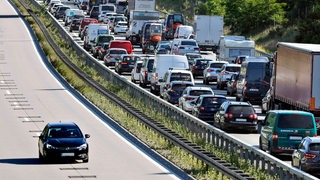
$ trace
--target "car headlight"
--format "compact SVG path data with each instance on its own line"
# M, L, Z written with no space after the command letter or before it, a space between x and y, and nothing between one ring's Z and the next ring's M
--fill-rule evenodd
M87 147L87 144L83 144L77 148L80 150L84 150L87 149L88 145Z
M49 144L47 144L44 146L48 149L55 149L57 148Z

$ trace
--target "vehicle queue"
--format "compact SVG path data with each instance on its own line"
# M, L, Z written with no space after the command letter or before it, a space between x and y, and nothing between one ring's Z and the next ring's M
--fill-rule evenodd
M270 80L272 76L272 59L265 57L254 57L249 53L233 54L233 61L220 61L218 53L217 58L202 58L201 50L195 39L189 39L190 35L184 35L183 38L171 39L162 38L147 55L135 54L133 44L128 40L120 40L116 38L94 44L102 49L106 52L96 61L102 61L111 68L116 67L116 72L121 73L128 72L132 82L138 84L143 88L151 88L151 92L212 125L227 131L237 129L246 132L258 133L258 116L252 104L260 104L270 87ZM266 114L266 120L262 122L262 128L259 143L260 148L275 155L283 153L292 154L292 165L306 171L317 170L315 159L320 157L319 152L320 142L311 136L317 136L317 126L313 114L301 111L281 110L272 110ZM109 29L93 36L88 42L92 47L98 35L105 34L111 35L124 32L127 17L114 13L110 14L100 12L98 22ZM91 11L87 11L79 16L63 17L66 27L72 31L76 31L85 37L90 36L89 27L91 23L98 23L91 21L84 27L80 28L81 23L86 17L96 18L92 15L94 7ZM228 96L235 96L236 101L232 101L225 96L215 94L210 87L210 82L214 82L219 90L227 89ZM64 9L68 12L66 7L60 5L55 7L49 0L49 10L58 18L57 13ZM202 78L203 84L194 82L195 77ZM117 22L115 17L119 17L120 31L116 30ZM172 59L169 66L169 61L164 64L162 59ZM192 77L185 77L185 71L189 71ZM78 24L72 24L74 18L78 19ZM187 57L189 54L196 54L200 56ZM302 123L305 119L309 119L308 124ZM110 47L110 44L118 44L117 47ZM93 53L92 48L86 48L89 52ZM125 42L125 46L116 42ZM125 70L118 69L123 66ZM57 10L51 10L54 6ZM281 129L288 133L282 133Z

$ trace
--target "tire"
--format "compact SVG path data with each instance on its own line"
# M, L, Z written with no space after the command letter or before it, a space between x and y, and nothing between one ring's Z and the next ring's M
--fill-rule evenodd
M88 163L89 161L89 156L85 159L83 159L83 163Z
M259 149L260 149L264 151L262 145L262 141L260 136L259 139Z

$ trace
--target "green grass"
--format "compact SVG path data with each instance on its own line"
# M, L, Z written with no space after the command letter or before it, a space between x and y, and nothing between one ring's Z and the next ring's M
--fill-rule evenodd
M212 168L208 168L205 164L183 150L177 147L141 123L136 119L129 115L116 105L111 102L93 89L75 75L57 56L45 40L42 33L32 20L29 20L32 25L41 45L49 60L59 73L77 90L81 93L98 107L129 131L151 147L152 148L196 178L197 179L225 179L227 178ZM271 176L264 172L251 166L246 160L240 159L237 155L233 155L212 145L208 144L201 138L192 133L185 127L167 117L165 117L158 111L147 106L135 98L129 96L126 92L115 86L105 81L94 69L87 67L81 57L78 57L72 49L64 41L59 35L57 30L48 19L50 19L40 10L32 9L37 13L56 42L66 55L67 54L72 61L74 63L94 79L108 89L112 91L151 117L164 124L167 128L171 129L191 141L201 146L218 157L225 160L242 169L258 179L276 179L276 177Z

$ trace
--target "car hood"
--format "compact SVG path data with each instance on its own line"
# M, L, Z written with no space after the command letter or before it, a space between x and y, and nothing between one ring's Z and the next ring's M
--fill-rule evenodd
M47 140L47 143L53 146L58 147L72 147L79 146L86 143L85 139L83 138L51 138Z

